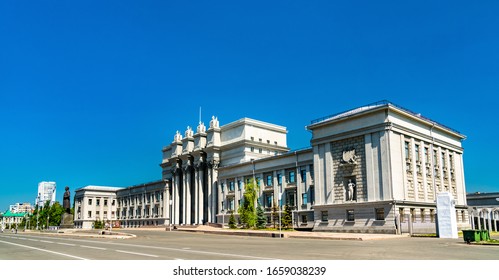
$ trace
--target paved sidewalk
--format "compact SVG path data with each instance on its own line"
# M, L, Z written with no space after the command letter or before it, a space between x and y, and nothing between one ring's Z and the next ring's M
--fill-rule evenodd
M344 233L322 232L300 231L283 231L281 232L277 231L255 230L246 230L238 229L234 230L225 228L219 228L207 226L200 226L193 228L180 228L176 231L197 232L207 234L235 235L244 236L267 237L280 238L278 237L289 238L321 239L336 240L357 240L359 241L388 239L409 237L408 234L401 235L381 234Z

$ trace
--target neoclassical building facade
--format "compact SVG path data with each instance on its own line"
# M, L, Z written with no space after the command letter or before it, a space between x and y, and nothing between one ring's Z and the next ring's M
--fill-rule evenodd
M470 222L467 209L465 188L462 141L466 138L461 133L388 101L382 101L312 121L306 128L312 135L310 148L290 152L287 146L287 131L286 127L246 118L221 126L214 116L207 127L200 122L195 131L189 126L182 135L178 130L173 137L173 141L162 149L162 179L156 182L116 190L117 218L124 227L183 225L195 225L211 223L227 224L232 212L237 217L237 209L242 202L245 185L253 180L257 184L258 202L263 206L270 226L270 215L274 205L289 205L292 210L293 228L318 231L392 233L428 233L436 231L437 210L435 201L438 193L447 192L454 198L458 228L470 228Z

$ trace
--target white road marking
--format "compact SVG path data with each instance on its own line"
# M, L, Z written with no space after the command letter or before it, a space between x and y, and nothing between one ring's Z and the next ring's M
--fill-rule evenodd
M190 253L195 253L208 255L223 256L238 258L260 259L261 260L280 260L275 258L261 257L246 255L223 253L209 251L191 250L186 250L179 248L172 248L166 247L152 246L133 244L116 243L112 242L106 242L91 240L85 240L79 239L78 242L92 243L97 244L110 244L118 246L122 246L135 247L152 249L159 250L177 251L181 252ZM66 240L77 241L72 239L56 237L43 237L43 238L55 240ZM90 248L105 250L104 248L92 247ZM84 246L83 244L79 246Z
M67 254L57 252L43 249L38 248L14 243L3 241L0 240L0 242L12 245L23 247L27 248L41 251L50 253L64 256L81 260L89 260L84 258L83 258Z
M71 244L67 243L57 242L57 244L71 246L77 246L75 244Z
M48 243L52 243L52 244L55 242L43 240L40 240L40 242Z
M80 245L80 247L88 248L92 249L105 250L107 250L105 248L97 247L90 246Z
M115 250L116 252L125 253L138 255L152 257L158 258L158 256L157 255L153 255L140 253L125 251L119 250Z

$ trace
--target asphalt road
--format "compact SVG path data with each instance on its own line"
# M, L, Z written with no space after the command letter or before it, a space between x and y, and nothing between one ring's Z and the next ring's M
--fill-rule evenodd
M182 232L152 231L145 231L135 230L130 232L138 236L130 239L115 239L61 236L56 234L50 235L42 235L30 233L0 233L0 260L499 260L499 246L488 246L466 245L462 239L412 238L402 238L366 241L324 240L300 239L286 239L255 237L245 237Z

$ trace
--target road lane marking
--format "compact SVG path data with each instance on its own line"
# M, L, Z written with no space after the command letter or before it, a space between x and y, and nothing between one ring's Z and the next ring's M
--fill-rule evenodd
M26 240L33 241L38 241L40 240L32 239L28 239Z
M19 244L3 241L0 240L0 242L8 244L22 247L32 249L41 251L54 254L60 255L64 256L81 260L89 260L87 259L76 256L71 255L58 252L42 249L30 246Z
M71 244L67 243L57 242L57 244L71 246L77 246L75 244Z
M53 244L55 242L43 240L40 240L40 242L49 243Z
M157 255L153 255L141 253L132 252L119 250L114 250L117 252L131 254L139 255L144 256L159 258L158 257Z
M104 250L107 250L105 248L97 247L82 245L79 246L81 247L93 249Z
M105 242L92 240L87 240L77 239L79 240L65 238L55 237L44 237L43 238L55 240L68 240L80 242L99 244L103 244L117 246L136 247L143 248L147 248L159 250L175 251L179 252L183 252L192 254L195 253L207 255L222 256L237 258L244 258L266 260L280 260L276 258L260 257L247 255L226 253L222 253L210 251L192 250L193 249L186 250L179 248L172 248L166 247L152 246L133 244L128 244L109 242L110 241ZM105 250L104 248L92 247L90 248ZM85 246L84 244L79 246Z

